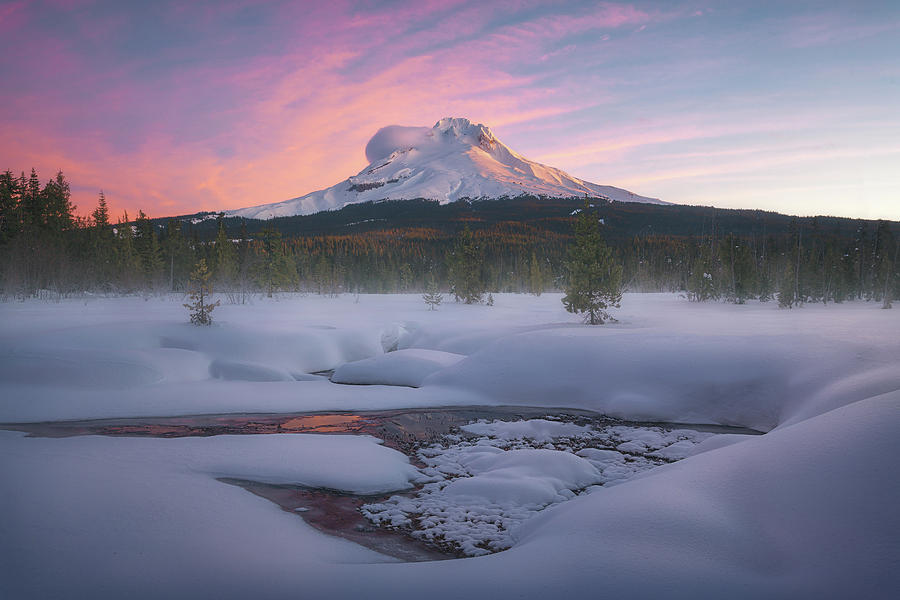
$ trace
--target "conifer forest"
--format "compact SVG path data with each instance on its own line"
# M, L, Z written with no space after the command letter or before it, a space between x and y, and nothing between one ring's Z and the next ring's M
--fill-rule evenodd
M469 303L491 292L539 293L565 289L571 272L567 265L577 215L583 210L594 212L606 243L621 268L625 292L681 292L692 301L773 301L784 307L859 299L889 304L900 295L900 223L826 217L792 217L771 213L684 206L659 206L609 202L602 199L574 199L523 198L462 202L442 206L430 201L396 201L348 206L338 211L261 221L206 213L184 217L153 217L142 212L112 216L102 191L88 216L78 216L63 172L43 182L35 171L17 176L8 170L0 175L0 292L4 298L45 297L49 299L81 294L190 293L191 274L202 259L210 267L212 288L229 302L243 302L251 295L295 291L319 294L421 292L431 285Z

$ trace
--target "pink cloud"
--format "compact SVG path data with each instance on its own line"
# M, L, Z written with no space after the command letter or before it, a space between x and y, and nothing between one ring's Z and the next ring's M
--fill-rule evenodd
M156 24L146 30L126 11L92 15L83 6L65 18L71 36L42 36L28 24L33 4L7 4L0 7L0 32L13 21L26 24L17 38L15 55L0 59L24 84L0 89L0 169L38 169L44 179L63 168L73 183L82 212L89 212L101 187L116 210L141 208L154 215L234 208L287 199L333 184L365 166L364 147L370 136L385 124L430 125L443 116L464 116L490 125L506 141L508 132L526 143L515 149L574 174L603 183L654 185L655 181L702 176L702 168L689 169L669 154L673 145L826 126L841 115L805 105L802 111L754 111L746 106L778 106L778 94L716 98L705 113L689 102L687 109L652 103L655 88L696 80L703 87L740 64L736 57L691 53L697 39L667 38L665 51L688 52L677 64L648 62L647 39L670 20L693 19L693 11L644 10L629 4L555 5L533 2L417 2L400 9L365 9L346 2L272 4L237 0L210 4L189 2L154 6ZM748 151L727 156L714 146L691 151L723 168L757 156ZM811 41L829 28L814 23L801 32ZM171 27L173 39L153 40L154 27ZM661 161L651 167L636 164L639 156ZM626 110L632 102L650 107L650 111ZM618 61L637 64L629 70L617 69ZM621 111L607 117L601 106Z

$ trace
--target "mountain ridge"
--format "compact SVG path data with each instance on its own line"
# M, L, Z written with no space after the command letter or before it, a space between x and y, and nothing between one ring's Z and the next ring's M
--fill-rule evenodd
M645 197L617 187L600 185L576 178L559 169L529 160L502 143L486 125L473 123L466 118L442 118L432 127L387 126L380 129L366 144L366 157L371 163L358 173L333 186L285 201L226 211L228 216L262 219L310 214L324 210L335 210L354 203L384 200L408 200L420 198L435 200L443 204L463 199L471 200L533 196L559 198L588 196L612 201L669 204L658 199Z

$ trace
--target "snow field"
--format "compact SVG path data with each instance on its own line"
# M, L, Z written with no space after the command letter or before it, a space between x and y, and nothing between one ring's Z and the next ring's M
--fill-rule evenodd
M900 585L900 478L900 312L861 302L780 311L772 304L692 304L672 294L625 295L617 324L590 329L562 310L558 293L533 296L496 294L494 307L446 304L429 313L419 296L286 297L218 308L213 328L191 328L180 298L106 298L84 301L0 303L0 422L139 416L524 404L594 410L627 419L740 425L768 432L761 436L715 435L701 439L659 439L660 432L603 430L603 443L570 423L529 424L530 434L491 423L475 423L432 456L422 449L426 472L417 475L406 460L370 440L344 436L303 449L232 441L119 438L38 439L0 430L0 597L20 599L64 597L282 598L299 590L308 597L396 598L398 588L441 598L655 597L804 598L845 597L892 598ZM443 528L479 553L512 543L507 551L460 561L400 564L345 541L324 536L272 504L214 477L259 478L347 489L405 489L424 475L432 491L405 500L434 504L435 516L421 530ZM391 348L452 352L466 357L423 378L420 388L336 385L311 373L382 356ZM467 479L481 525L465 530L462 511L445 520L439 510L457 510L461 495L440 492ZM372 372L397 381L404 370L385 363ZM527 484L505 496L486 482ZM385 502L399 522L416 514ZM372 478L353 467L366 468L369 453L377 463Z

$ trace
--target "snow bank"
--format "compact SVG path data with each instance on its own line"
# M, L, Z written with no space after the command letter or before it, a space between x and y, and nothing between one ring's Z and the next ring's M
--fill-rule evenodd
M209 369L210 375L214 378L227 380L256 381L262 382L267 381L290 381L295 379L288 374L282 371L257 364L219 359L216 359L211 362Z
M769 430L810 399L821 386L821 373L839 377L855 367L856 348L823 346L819 340L782 335L672 335L610 328L602 331L586 328L535 331L501 338L458 364L428 378L424 387L463 389L504 403L585 408L616 417L632 420L722 424ZM868 385L865 391L900 388L900 371L882 370L863 376Z
M405 349L358 361L346 363L337 368L331 378L332 382L347 384L374 384L419 387L426 377L455 364L465 357L461 355L433 350L415 349Z
M172 439L83 437L60 439L35 439L0 430L0 474L4 487L0 502L0 597L19 600L51 598L127 598L273 597L285 578L297 578L292 587L322 598L328 582L313 580L325 574L336 575L334 564L383 562L392 560L346 541L320 534L298 518L240 488L214 480L218 476L327 487L364 493L405 488L414 472L405 457L365 437L339 436L276 435Z
M555 579L570 582L569 590L578 593L654 596L676 590L683 597L855 597L887 598L900 582L895 564L900 554L900 513L896 509L900 496L900 480L895 476L900 452L900 392L874 397L762 436L752 436L736 444L697 455L625 483L567 503L564 510L548 511L520 529L521 544L498 559L493 568L541 562L544 574L553 571ZM540 576L527 575L515 586L523 591Z
M191 468L218 477L227 477L276 484L293 484L367 495L411 488L411 481L422 476L401 452L380 445L380 441L368 436L339 436L291 434L277 435L260 435L218 436L211 438L183 438L169 441L166 451L181 452L193 457Z

